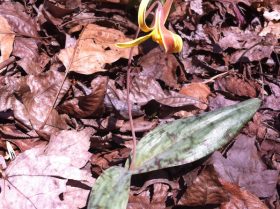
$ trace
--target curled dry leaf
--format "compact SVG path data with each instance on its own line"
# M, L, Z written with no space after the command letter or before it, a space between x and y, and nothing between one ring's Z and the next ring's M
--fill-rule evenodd
M280 38L280 23L278 22L269 22L266 27L264 27L262 31L261 31L259 35L261 36L265 36L270 33L274 35L278 38Z
M64 131L52 136L47 146L39 146L26 151L18 155L16 159L12 162L4 172L3 177L0 181L0 208L11 209L38 209L42 208L47 209L77 209L85 206L90 189L86 184L92 184L93 180L89 171L81 170L89 159L90 155L88 151L90 143L91 130L86 129L80 132L74 131ZM69 179L78 181L85 186L82 187L70 187L66 185ZM60 198L61 195L68 198ZM75 199L78 195L79 199ZM72 201L68 201L71 197Z
M257 94L259 89L259 85L253 81L249 80L242 79L235 76L229 76L216 80L215 85L215 90L220 90L222 91L231 93L238 96L250 97L251 98L257 97Z
M109 80L108 85L108 86L104 102L105 102L105 106L107 110L107 111L111 111L116 112L122 116L123 118L128 119L128 109L126 101L126 92L124 91L120 91L120 90L116 88L115 83L113 80ZM144 114L141 108L138 104L132 104L132 115L133 117L140 116Z
M218 176L212 166L209 166L207 169L203 170L201 174L194 180L192 185L188 188L186 192L179 201L179 205L191 205L189 206L196 205L219 204L223 202L227 202L228 201L230 197L228 193L222 186L218 178Z
M202 83L193 83L186 85L181 88L179 92L180 93L184 95L185 95L196 98L201 101L205 102L206 104L208 101L208 99L207 99L211 92L209 88L206 84Z
M64 16L69 15L73 13L77 7L81 6L81 2L80 0L70 1L62 1L57 3L59 4L54 4L54 3L48 0L45 0L43 4L44 5L44 9L51 13L51 15L55 17L56 18L63 18Z
M129 41L122 32L111 28L102 27L94 24L88 24L83 30L75 47L69 47L62 50L58 56L63 63L67 70L72 71L83 74L90 74L101 71L105 70L104 68L105 64L110 64L116 61L122 57L124 58L128 58L130 49L120 49L114 45L118 42L122 42ZM134 50L134 55L138 54L138 50Z
M173 107L192 106L199 109L200 105L204 105L204 104L195 98L186 96L182 94L178 93L174 91L164 92L162 88L159 83L156 80L149 76L137 75L139 76L135 76L131 84L130 99L133 103L141 105L141 106L147 104L149 101L154 100L163 105ZM122 90L116 89L115 91L121 100L125 100L126 93L124 94Z
M136 119L132 122L134 122L134 126L135 132L144 132L149 131L154 128L155 128L158 123L158 121L156 120L151 121L145 120L145 118L143 117L141 117ZM120 131L122 132L126 132L131 131L131 129L130 122L128 121L121 126Z
M278 85L272 83L268 83L268 85L270 88L272 94L268 96L264 99L264 103L263 107L268 108L269 108L275 111L279 111L280 109L280 86L279 82Z
M222 184L224 189L226 189L230 194L231 195L230 200L231 201L222 203L220 209L268 209L268 207L262 202L261 202L259 198L247 191L247 190L236 185L225 181L220 180L220 181Z
M244 189L234 184L227 182L224 180L219 178L213 167L209 166L204 170L202 172L194 181L192 185L187 189L187 191L180 200L179 203L181 205L188 205L193 206L198 205L217 204L221 204L221 209L267 209L267 207L255 196Z
M0 16L0 23L1 27L0 32L0 51L1 49L0 63L7 59L8 59L12 52L15 35L11 28L11 27L6 19L2 16Z
M65 102L59 107L59 111L66 113L78 118L84 118L102 113L103 106L105 94L107 89L108 78L106 77L98 77L91 82L92 91L93 92L88 95L84 96L81 96Z

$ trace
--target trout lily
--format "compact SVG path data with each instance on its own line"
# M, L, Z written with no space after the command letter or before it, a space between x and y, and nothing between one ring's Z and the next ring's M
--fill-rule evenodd
M147 25L145 20L147 16L146 13L147 7L151 0L142 0L139 7L138 16L138 20L139 28L144 32L151 32L148 34L128 42L115 44L119 47L124 48L133 47L140 44L150 38L156 42L160 45L164 47L165 51L168 53L176 53L181 51L183 46L182 40L180 36L172 32L165 27L165 23L169 14L173 0L166 0L164 4L163 4L158 1L155 2L156 8L154 21L151 26Z

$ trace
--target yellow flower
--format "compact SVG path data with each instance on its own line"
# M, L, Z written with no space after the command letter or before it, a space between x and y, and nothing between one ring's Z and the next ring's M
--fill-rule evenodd
M150 26L147 25L145 20L146 18L146 10L148 5L151 0L142 0L142 1L139 7L138 16L138 21L139 27L142 31L151 33L128 42L115 44L119 47L124 48L133 47L140 44L150 38L154 41L163 46L167 53L176 53L181 51L183 43L181 38L179 35L175 34L166 28L165 25L166 20L170 11L173 0L166 0L163 5L158 1L156 2L157 8L155 12L155 16L154 23Z

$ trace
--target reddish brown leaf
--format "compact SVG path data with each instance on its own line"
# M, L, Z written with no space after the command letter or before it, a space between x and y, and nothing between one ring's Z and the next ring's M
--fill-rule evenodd
M67 70L76 72L82 74L91 74L105 70L104 67L106 63L110 64L116 61L122 57L127 59L129 56L129 49L121 49L114 45L117 42L124 42L130 40L120 31L116 30L112 28L102 27L98 25L92 24L88 24L84 29L81 34L78 41L76 46L70 46L66 48L61 50L58 56L66 68ZM133 55L138 54L138 50L134 50Z
M156 127L157 123L157 120L150 121L146 120L142 117L141 117L134 120L133 120L135 132L145 132L150 130ZM122 125L120 129L121 132L126 132L131 131L130 122L128 121Z
M221 204L221 209L267 209L267 207L255 196L244 189L232 183L230 183L218 177L218 176L213 167L209 166L204 170L202 172L195 180L192 185L188 188L186 193L179 202L180 205L186 205L193 206L198 205L217 204Z
M196 98L201 101L205 102L206 104L208 101L208 99L207 99L211 92L209 88L206 84L202 83L193 83L186 85L181 88L179 92L179 93Z
M29 37L37 37L38 35L36 24L36 22L30 16L25 13L25 9L24 6L17 2L5 2L0 4L0 12L1 16L5 17L11 26L13 31L19 35L23 35Z
M10 56L13 49L13 45L15 36L13 33L14 33L12 30L10 25L6 19L2 16L0 16L1 31L0 32L0 48L1 52L0 59L0 63L8 59Z
M230 193L230 200L231 201L222 203L220 208L223 209L268 209L268 207L263 203L255 196L249 192L242 188L234 184L224 181L220 180L224 189L229 193Z
M258 89L259 87L255 82L236 77L237 76L229 76L216 80L215 85L215 89L227 92L229 92L238 96L242 96L249 97L253 98L257 96Z
M65 209L85 207L89 191L85 185L94 181L89 171L80 169L87 163L91 154L88 151L90 144L91 129L86 129L80 132L74 131L64 131L52 136L48 145L42 145L26 151L18 155L14 161L10 163L6 170L3 171L4 178L0 178L0 199L1 197L0 207L7 209L34 208L57 209L65 208ZM66 184L70 180L75 180L78 182L85 182L84 187L70 186ZM65 198L59 198L62 194Z
M85 118L90 116L99 115L102 113L104 99L107 88L108 77L98 77L91 82L92 91L89 95L83 96L64 102L59 108L60 111L71 115L78 118Z
M188 188L186 193L184 195L179 201L179 205L191 205L189 206L212 204L220 204L229 200L229 194L222 186L222 185L219 180L218 176L212 166L207 169L203 170L201 174L195 179L192 185Z
M165 93L160 85L157 81L152 78L148 76L138 76L133 79L133 81L131 85L131 93L130 97L132 102L142 105L146 105L149 101L154 100L161 104L172 107L176 107L189 106L193 107L195 109L197 108L200 109L202 104L203 107L204 106L206 105L204 104L195 98L186 96L182 94L172 91ZM118 94L121 91L117 91ZM123 100L125 100L125 97L123 97Z

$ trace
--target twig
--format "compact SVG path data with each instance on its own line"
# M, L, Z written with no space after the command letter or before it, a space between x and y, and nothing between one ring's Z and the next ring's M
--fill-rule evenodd
M51 107L48 112L46 117L39 129L39 130L43 129L47 122L47 120L48 120L51 113L54 108L57 101L60 93L65 82L68 74L72 66L76 52L77 48L79 44L80 38L77 41L76 46L75 44L74 50L69 63L69 66L66 66L66 71L62 82L56 95ZM80 36L81 37L86 27L85 25L85 27L81 33Z
M208 79L203 82L202 83L206 84L210 82L214 82L214 80L225 75L229 73L229 71L225 72L224 72L212 77L213 78Z
M179 187L178 184L175 182L171 181L167 179L161 178L157 179L153 179L146 181L142 187L136 191L132 191L133 194L136 195L140 194L141 193L149 187L149 186L160 183L161 184L165 184L169 186L173 189L177 189L178 191Z
M0 73L4 72L3 71L2 69L14 62L15 62L16 58L13 56L12 55L9 59L5 60L4 61L0 63Z
M277 62L278 66L278 68L276 76L279 76L280 74L280 69L279 71L280 67L280 63L279 58L277 53L275 52Z
M259 60L260 74L262 82L262 86L261 95L263 101L264 99L264 83L263 70L261 62Z

